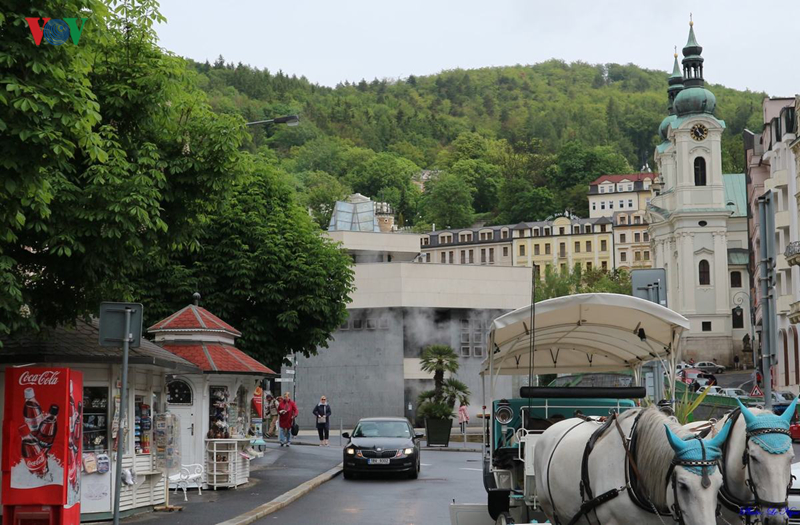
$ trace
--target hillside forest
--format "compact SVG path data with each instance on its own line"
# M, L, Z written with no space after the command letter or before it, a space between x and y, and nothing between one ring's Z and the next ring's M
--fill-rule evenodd
M581 216L588 216L587 184L600 175L638 172L644 166L654 167L652 153L658 142L657 128L667 113L666 72L641 69L635 65L568 63L554 60L534 65L446 71L430 76L411 76L404 79L345 82L331 88L315 85L306 79L229 63L221 56L213 63L191 63L211 105L217 112L235 114L251 121L288 114L300 114L300 126L251 126L252 141L245 147L275 158L320 226L327 227L333 202L355 191L393 205L399 225L420 230L466 227L477 221L493 224L538 220L566 208ZM725 173L743 172L742 130L759 128L762 94L710 84L718 102L716 115L728 125L723 136L723 169ZM423 191L418 179L423 172L427 175Z

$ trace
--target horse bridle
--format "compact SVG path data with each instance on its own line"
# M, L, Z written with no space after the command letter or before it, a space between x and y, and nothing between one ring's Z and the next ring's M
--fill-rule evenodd
M779 509L788 508L788 497L794 476L792 476L786 490L786 499L781 502L776 502L765 500L759 497L756 485L753 480L750 463L749 447L750 439L761 435L777 433L791 436L790 430L781 428L771 427L746 432L746 440L742 460L743 468L747 468L747 477L745 484L753 495L754 501L740 500L731 494L727 484L727 478L724 459L727 455L728 442L733 434L732 430L723 444L722 466L723 484L720 490L721 499L730 510L740 513L742 509L749 507L765 507ZM738 407L730 417L734 424L742 412ZM747 522L750 523L750 515L746 514Z
M702 460L682 460L675 456L672 461L666 478L672 485L673 497L673 503L670 508L673 519L680 525L684 525L683 512L679 505L675 466L681 466L685 468L693 467L697 467L701 468L702 479L701 484L703 488L708 488L711 483L708 471L710 467L718 466L720 462L720 458L713 460L707 459L705 444L700 436L697 435L693 437L698 440L701 446L702 456ZM716 516L721 515L721 505L717 504Z

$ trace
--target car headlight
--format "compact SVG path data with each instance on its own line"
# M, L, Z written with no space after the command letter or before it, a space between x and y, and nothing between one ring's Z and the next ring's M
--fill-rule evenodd
M409 455L413 453L414 453L414 448L407 448L403 450L403 452L405 455Z
M353 448L347 448L346 451L348 455L354 455L355 453L355 449Z

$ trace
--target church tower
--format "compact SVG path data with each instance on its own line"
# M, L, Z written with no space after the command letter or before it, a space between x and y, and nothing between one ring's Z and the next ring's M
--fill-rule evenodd
M673 71L668 78L668 115L659 127L660 143L654 154L659 174L657 189L648 207L649 226L655 257L655 267L666 269L669 306L691 320L691 329L684 341L684 355L698 359L717 359L721 365L732 360L731 288L728 263L731 220L733 216L726 177L722 172L721 137L726 124L714 116L716 98L704 85L702 48L697 42L691 21L689 37L683 49L682 74L675 53ZM742 223L743 239L746 243L746 222Z

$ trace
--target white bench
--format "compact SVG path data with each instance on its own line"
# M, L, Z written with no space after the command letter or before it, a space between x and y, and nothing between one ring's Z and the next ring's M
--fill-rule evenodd
M190 484L196 484L199 495L203 495L201 489L203 482L203 477L205 470L203 465L199 464L192 464L188 465L182 465L180 472L168 477L170 486L175 485L175 493L177 494L178 490L182 488L184 495L184 500L188 502L187 493L187 489Z

